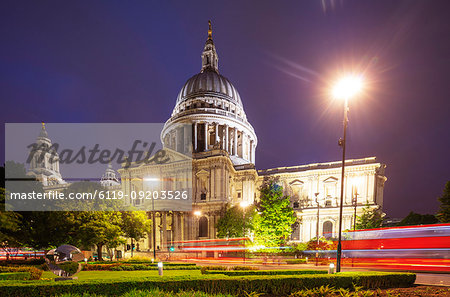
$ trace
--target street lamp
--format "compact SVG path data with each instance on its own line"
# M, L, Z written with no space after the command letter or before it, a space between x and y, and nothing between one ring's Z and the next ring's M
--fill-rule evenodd
M153 251L153 259L157 260L156 259L156 228L155 213L154 200L152 196L152 223ZM160 179L155 177L145 177L144 180L145 182L154 184L159 183Z
M318 265L318 261L319 251L318 253L320 241L319 240L319 228L320 210L320 206L319 202L318 197L320 193L315 193L315 198L317 205L317 216L316 233L317 244L316 249L316 266Z
M346 133L348 122L348 100L355 96L362 88L362 78L359 76L347 76L338 81L333 90L333 97L339 99L344 99L344 121L343 138L339 140L339 144L342 148L342 160L341 183L340 203L339 214L339 227L338 236L337 259L336 272L341 272L341 261L342 247L341 243L342 237L342 228L344 185L345 160L346 144Z
M240 204L243 210L243 230L244 244L243 261L244 265L245 263L245 250L246 246L245 237L245 220L246 208L250 205L247 202L243 201Z
M199 226L198 235L201 235L200 234L200 223L199 225L200 221L199 220L202 214L203 213L199 210L195 210L193 213L195 217L196 216L198 220L197 224L198 228ZM198 249L196 252L196 258L198 258ZM197 237L199 238L201 236L199 236ZM195 227L194 230L195 232ZM195 222L194 223L195 225Z
M357 191L355 191L354 196L352 200L352 201L354 208L354 219L353 228L355 232L356 229L356 221L357 205L357 199L358 195L359 195Z

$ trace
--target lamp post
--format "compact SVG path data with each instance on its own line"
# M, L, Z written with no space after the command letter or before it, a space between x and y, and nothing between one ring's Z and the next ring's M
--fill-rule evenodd
M202 214L203 213L199 210L195 210L193 214L197 217L198 220ZM198 258L198 249L196 252L196 258ZM199 221L197 224L197 226L201 227L199 225ZM194 230L195 232L195 228L194 226Z
M353 229L355 232L356 228L356 220L357 204L357 196L359 195L356 191L352 200L354 208L354 216Z
M317 250L319 246L319 227L320 211L320 205L318 199L319 193L315 193L315 198L317 205L317 219L316 232L317 246Z
M319 193L315 193L315 197L317 205L317 216L316 233L317 244L316 247L316 266L318 266L318 259L319 253L318 253L320 241L319 240L319 228L320 210L320 205L318 199Z
M152 197L152 228L153 254L153 259L156 260L156 230L155 211L154 200ZM143 179L145 180L144 181L151 183L157 183L159 182L159 178L147 177Z
M245 265L246 257L245 253L246 251L246 247L245 230L245 220L246 208L248 205L248 203L244 201L243 200L240 204L243 210L243 229L244 245L243 258L243 262Z
M342 225L343 211L344 189L345 165L346 141L346 135L348 123L348 100L351 98L361 90L362 84L361 77L349 76L340 80L335 86L333 90L333 94L335 98L342 99L344 100L344 105L343 138L339 140L339 144L342 148L342 159L341 182L340 204L339 211L339 223L338 238L337 255L337 259L336 272L341 272L341 261L342 247L341 243L342 239Z

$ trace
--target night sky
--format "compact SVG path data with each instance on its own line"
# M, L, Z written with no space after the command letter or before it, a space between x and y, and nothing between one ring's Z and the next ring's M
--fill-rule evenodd
M201 70L200 56L207 36L208 18L213 21L213 38L218 52L220 73L230 79L241 94L246 113L258 136L255 166L259 169L339 160L342 156L336 140L342 136L343 104L331 98L329 90L332 84L343 72L363 73L366 84L364 92L350 103L347 158L376 156L380 162L387 164L384 211L391 217L402 217L413 211L421 213L435 213L438 206L437 198L450 177L450 1L339 1L310 1L70 1L2 1L0 5L0 79L1 117L3 122L164 122L169 118L178 93L186 80ZM1 144L0 161L4 163L4 144ZM4 143L4 127L1 138Z

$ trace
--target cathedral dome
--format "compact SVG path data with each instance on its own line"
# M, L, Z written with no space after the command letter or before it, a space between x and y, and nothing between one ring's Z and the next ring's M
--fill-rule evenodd
M218 56L212 37L211 23L209 22L208 38L206 42L201 56L202 64L200 72L188 79L179 92L171 117L167 120L161 133L161 141L165 147L184 153L199 153L197 157L202 158L202 153L213 150L227 151L234 165L243 165L255 162L255 151L257 143L257 139L254 129L247 119L239 93L230 81L219 73Z
M227 78L219 74L216 70L209 68L189 78L182 88L177 98L176 104L179 104L190 99L197 98L201 96L216 97L227 100L243 108L240 96L237 90Z

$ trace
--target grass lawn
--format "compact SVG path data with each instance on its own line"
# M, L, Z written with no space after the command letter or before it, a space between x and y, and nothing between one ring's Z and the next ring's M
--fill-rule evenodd
M82 271L76 275L78 277L78 281L93 280L121 280L133 278L161 278L158 274L158 270L145 270L143 271ZM194 276L202 277L200 270L165 270L164 273L164 277L196 277ZM47 271L42 274L41 279L52 279L57 277L51 272ZM205 278L206 274L202 276Z

